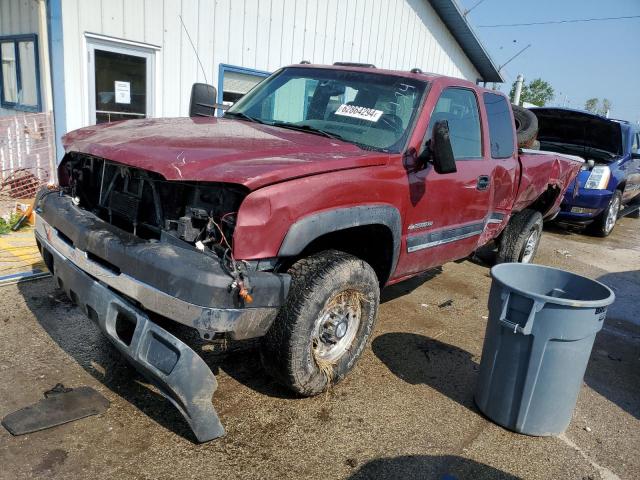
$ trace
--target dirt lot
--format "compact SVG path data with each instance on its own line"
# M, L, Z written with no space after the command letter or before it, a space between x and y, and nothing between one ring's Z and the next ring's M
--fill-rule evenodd
M219 387L213 401L228 432L225 438L202 445L195 444L188 428L179 415L126 364L99 331L47 279L0 288L0 417L37 400L58 381L68 386L91 385L113 402L105 414L26 436L14 437L0 427L0 478L242 478L441 478L476 479L489 478L640 479L640 327L629 322L640 323L636 298L640 290L640 220L623 219L610 239L600 240L555 229L545 235L537 262L561 267L598 279L612 286L619 297L597 339L573 420L567 432L560 437L534 438L511 433L491 423L478 412L472 400L485 328L486 302L490 281L488 268L480 262L450 263L432 274L385 291L373 342L348 378L325 395L310 399L296 398L264 376L254 349L222 356L201 350L204 345L193 342L218 376ZM454 300L450 308L437 306L449 299Z

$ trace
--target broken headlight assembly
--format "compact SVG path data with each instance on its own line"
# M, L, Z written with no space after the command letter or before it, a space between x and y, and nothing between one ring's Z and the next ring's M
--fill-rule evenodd
M593 167L591 171L588 179L584 186L585 189L606 189L610 179L611 173L611 169L607 166L599 165Z
M60 168L60 179L76 205L91 212L103 220L142 239L164 241L181 246L188 244L206 253L214 253L222 259L231 250L238 209L247 192L242 186L230 184L168 181L153 172L126 166L88 155L71 153L63 161Z

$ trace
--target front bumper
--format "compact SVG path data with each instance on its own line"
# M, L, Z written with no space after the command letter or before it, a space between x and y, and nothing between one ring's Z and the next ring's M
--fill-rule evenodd
M567 190L561 205L561 210L556 219L559 222L581 225L586 225L593 222L607 207L612 198L613 192L609 190L589 189L579 188L578 193L574 198L573 189ZM571 210L575 207L591 210L587 213L578 213Z
M144 376L158 388L162 395L166 398L180 411L191 427L198 441L205 442L224 435L224 429L211 402L213 394L217 388L217 381L206 363L190 348L176 337L152 322L146 314L118 295L101 282L85 273L37 233L42 254L57 283L88 317L95 321L106 336L128 361Z
M87 211L73 205L69 196L46 195L38 207L36 217L36 238L39 243L68 261L85 273L125 297L134 300L144 309L196 329L202 338L209 339L218 333L228 334L232 339L239 340L263 336L270 327L286 297L290 283L290 275L267 272L249 272L248 276L254 300L250 307L244 305L230 286L233 280L222 267L219 261L196 250L163 242L143 240L116 228Z
M218 384L209 367L190 347L152 321L149 316L151 312L194 328L207 340L218 333L227 333L234 339L255 338L267 332L288 292L290 280L288 275L265 272L248 272L255 307L247 308L240 303L230 286L232 279L216 260L197 251L170 244L143 240L120 230L72 204L70 198L51 193L42 197L36 212L36 239L43 258L58 285L99 327L126 359L162 393L183 415L191 427L198 441L202 442L223 436L224 430L210 400Z

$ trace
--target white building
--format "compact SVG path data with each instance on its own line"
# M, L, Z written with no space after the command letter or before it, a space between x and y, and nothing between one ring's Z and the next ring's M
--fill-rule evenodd
M56 140L65 132L84 126L115 119L187 115L191 85L195 82L211 83L218 88L218 101L234 101L265 76L282 66L304 60L327 64L339 61L371 63L381 68L404 69L418 67L423 70L478 81L502 82L500 74L464 18L455 0L0 0L0 58L2 65L0 76L0 115L15 115L17 111L54 113ZM58 142L57 155L59 159L62 151Z

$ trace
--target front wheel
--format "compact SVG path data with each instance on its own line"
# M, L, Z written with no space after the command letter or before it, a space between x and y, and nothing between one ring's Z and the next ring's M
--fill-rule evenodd
M283 385L304 396L313 396L327 389L330 385L339 381L350 371L361 354L373 329L379 303L379 288L377 276L369 264L351 255L337 251L324 251L296 262L288 272L293 276L287 300L267 334L262 340L261 357L263 365L269 374Z
M518 262L523 263L531 263L533 260L537 251L542 234L543 224L543 218L540 212L529 209L526 209L513 215L504 230L499 243L497 258L498 263Z
M596 219L589 227L589 232L597 236L605 237L609 235L613 230L617 221L621 205L622 196L620 191L615 191L607 207Z

